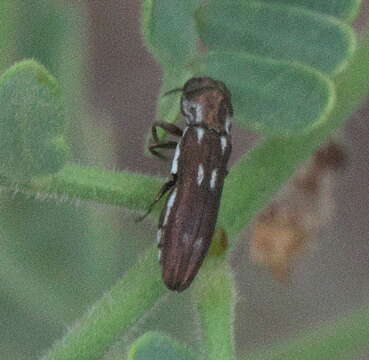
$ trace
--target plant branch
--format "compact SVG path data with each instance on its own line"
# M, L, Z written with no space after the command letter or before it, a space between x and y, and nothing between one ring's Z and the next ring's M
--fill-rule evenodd
M192 293L194 306L197 309L200 321L203 341L203 353L206 354L208 359L215 360L231 360L236 359L235 353L233 331L233 326L235 299L234 284L233 277L229 268L225 262L219 264L219 261L208 261L205 268L206 270L201 273L194 285Z
M10 181L4 177L0 177L0 185L7 187L13 190L27 193L40 198L48 198L95 201L99 203L121 206L131 210L144 210L151 201L154 195L158 190L162 182L159 178L124 171L118 172L108 171L91 167L84 167L74 164L67 164L64 168L54 175L34 179L28 183L15 183Z

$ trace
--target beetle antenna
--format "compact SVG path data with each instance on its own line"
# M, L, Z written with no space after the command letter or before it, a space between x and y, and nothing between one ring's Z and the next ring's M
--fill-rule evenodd
M176 88L171 90L170 90L164 93L163 96L171 95L171 94L179 92L183 92L183 88Z

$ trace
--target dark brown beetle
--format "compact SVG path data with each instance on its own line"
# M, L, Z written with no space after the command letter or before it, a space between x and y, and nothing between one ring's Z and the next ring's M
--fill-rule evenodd
M171 91L182 91L181 104L181 111L186 122L186 126L183 131L175 125L157 121L153 126L152 131L155 144L150 146L150 150L153 154L160 155L156 150L162 148L176 148L171 169L171 180L164 185L149 210L166 192L170 190L165 206L160 216L158 235L159 258L162 269L163 280L168 288L180 292L187 288L195 277L209 248L216 224L224 180L227 174L227 165L231 151L231 120L233 113L231 102L231 95L225 84L207 77L199 77L188 80L183 88ZM159 142L156 131L157 126L168 132L181 137L179 143L171 141L163 143Z

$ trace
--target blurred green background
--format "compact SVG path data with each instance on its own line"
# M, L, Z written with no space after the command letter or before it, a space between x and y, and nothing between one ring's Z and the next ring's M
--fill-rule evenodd
M161 73L158 66L144 48L139 31L139 2L132 0L80 1L70 0L0 0L0 72L4 71L15 62L25 58L34 58L46 67L60 82L65 98L68 126L68 141L72 148L73 160L88 165L165 175L168 165L143 156L147 130L153 117ZM37 359L56 340L136 261L138 255L154 241L156 224L143 223L138 226L134 222L134 215L121 209L89 203L78 203L65 199L33 199L24 194L1 191L0 211L0 359ZM245 242L241 244L232 259L237 278L240 298L236 311L236 338L240 352L266 344L327 319L334 319L340 314L367 302L369 295L369 238L367 181L369 177L367 140L369 133L367 125L368 107L364 108L350 120L344 133L350 159L348 166L333 190L337 198L337 215L330 227L323 230L318 244L319 250L308 256L298 265L289 286L278 283L268 273L249 264ZM190 315L190 306L185 295L165 301L145 322L143 329L162 329L175 336L181 333L180 340L197 343L191 327L195 322ZM237 130L233 161L256 141L256 135ZM367 15L366 2L362 12L362 19Z

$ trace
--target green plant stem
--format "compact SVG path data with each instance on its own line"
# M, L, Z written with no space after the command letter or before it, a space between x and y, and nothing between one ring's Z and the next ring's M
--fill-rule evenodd
M131 210L145 210L164 180L158 178L124 171L118 172L109 171L91 167L83 167L76 164L67 164L64 168L54 175L41 178L36 178L28 183L13 183L4 177L0 177L0 185L8 187L13 190L27 193L40 198L54 198L63 200L67 199L86 200L124 207Z
M126 273L124 277L90 309L80 321L76 323L61 341L55 344L43 359L46 360L85 360L100 359L103 354L118 340L122 333L128 329L138 321L148 311L153 307L158 300L166 291L159 274L159 266L155 250L149 250L144 259Z
M199 316L203 341L203 352L208 360L231 360L236 359L235 352L233 334L233 325L235 298L233 277L229 268L225 262L219 264L219 261L212 261L206 264L206 271L202 273L194 284L192 292L193 298L193 302L197 310Z
M347 359L361 353L363 347L369 345L369 307L368 305L360 309L356 309L348 315L334 322L325 324L316 330L311 330L298 337L287 342L286 341L263 351L259 351L254 354L242 357L245 360L326 360Z

